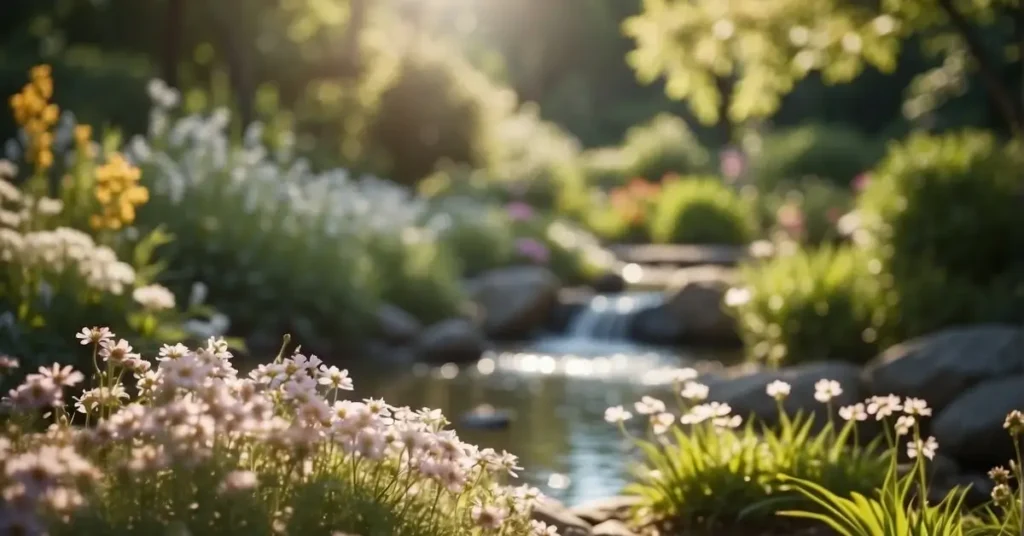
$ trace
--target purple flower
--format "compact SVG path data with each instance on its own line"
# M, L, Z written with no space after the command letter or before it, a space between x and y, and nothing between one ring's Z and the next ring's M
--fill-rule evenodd
M851 181L851 185L856 192L860 192L864 190L867 186L870 181L870 175L866 172L865 172L858 175Z
M548 262L550 258L550 251L547 246L538 240L531 238L521 238L516 241L516 249L519 254L539 264L544 264Z
M534 214L534 210L529 204L519 201L515 201L507 204L506 207L507 216L514 221L527 221L533 218Z
M738 179L744 172L746 168L746 161L742 152L735 149L726 149L720 153L720 170L724 177L731 180Z

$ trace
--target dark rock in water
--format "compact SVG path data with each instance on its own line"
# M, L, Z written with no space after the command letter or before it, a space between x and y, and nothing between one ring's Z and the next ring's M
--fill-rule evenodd
M614 273L607 273L600 276L591 283L591 287L597 292L602 293L618 293L623 292L626 288L626 282L620 274Z
M512 418L512 413L505 410L498 410L488 404L483 404L462 416L460 423L464 427L480 429L502 429L506 428L511 424Z
M588 288L564 288L559 291L557 304L550 311L545 323L545 328L556 333L566 333L573 321L587 305L594 296L594 292Z
M392 304L382 304L375 313L375 318L381 335L386 341L401 344L413 341L422 331L423 327L417 319L407 312Z
M559 280L548 268L533 266L515 266L488 271L466 284L467 295L484 310L483 331L489 338L503 340L517 340L527 336L542 325L557 302L557 295L561 285Z
M735 321L723 307L723 298L735 279L735 275L731 270L714 266L701 266L681 270L673 277L665 304L638 312L630 329L633 338L639 341L660 344L679 344L683 343L731 345L739 343Z
M436 364L477 362L486 348L486 342L483 336L472 322L464 319L450 319L430 326L421 334L415 345L418 356L423 361Z

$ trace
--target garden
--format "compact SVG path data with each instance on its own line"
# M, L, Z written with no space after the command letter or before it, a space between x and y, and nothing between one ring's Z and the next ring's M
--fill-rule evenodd
M466 536L1020 536L1024 530L1024 6L1019 0L831 2L820 5L792 0L528 0L506 4L464 0L224 0L206 5L178 0L43 0L9 5L0 32L0 287L0 534Z

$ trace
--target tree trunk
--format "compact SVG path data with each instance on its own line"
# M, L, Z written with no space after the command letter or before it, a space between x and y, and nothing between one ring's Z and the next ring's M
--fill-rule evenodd
M948 16L953 26L964 40L971 55L977 63L980 76L993 103L1010 128L1013 134L1018 135L1024 134L1024 103L1014 96L1012 91L998 75L998 70L989 57L981 40L976 36L970 23L964 15L957 9L952 0L938 0L939 4Z
M167 5L165 34L163 55L161 65L161 78L172 87L178 87L178 70L182 43L185 14L185 0L168 0Z
M734 81L730 76L718 76L716 80L717 85L720 96L719 111L719 125L724 145L730 145L734 142L735 128L729 112L733 101Z
M227 65L229 79L236 101L239 119L243 128L247 126L253 121L255 113L254 101L255 97L255 86L248 57L246 48L239 42L238 33L235 29L237 22L230 19L236 14L228 14L233 11L230 5L224 5L222 9L214 9L213 20L216 31L217 47L223 55Z
M359 77L363 68L363 62L361 44L360 40L368 18L368 5L367 0L350 0L349 20L344 41L345 53L344 64L341 68L341 77L352 79Z

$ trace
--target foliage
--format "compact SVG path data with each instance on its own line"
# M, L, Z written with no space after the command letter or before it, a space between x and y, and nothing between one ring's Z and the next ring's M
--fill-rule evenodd
M225 341L212 339L205 347L192 350L183 345L164 346L156 362L147 360L104 328L85 328L77 337L91 347L95 368L84 392L75 388L86 376L70 367L43 367L39 374L29 374L5 402L11 414L0 440L0 481L8 498L0 509L0 524L21 534L140 534L171 529L194 534L276 534L280 533L427 536L476 533L549 534L543 525L529 521L530 509L541 496L535 488L504 486L504 480L518 469L516 456L462 443L438 411L393 407L380 400L352 401L344 396L353 386L347 372L322 363L316 356L296 353L284 358L288 339L277 358L242 378L236 373ZM135 395L129 395L122 380L135 376Z
M752 0L723 2L712 1L645 0L642 13L625 21L626 31L637 43L629 59L641 80L648 83L664 76L668 96L685 101L703 123L740 122L753 118L770 117L779 107L782 97L792 91L796 83L816 72L827 84L850 82L869 66L888 74L896 69L899 54L909 37L920 36L925 49L967 65L969 60L983 74L990 99L1009 126L1019 132L1024 124L1024 109L999 72L1022 51L991 53L981 35L996 36L994 51L1014 42L1008 30L1020 3L1016 0L1001 2L930 0L895 0L871 4L829 1L810 4L796 0L779 0L768 3ZM908 102L917 112L946 96L935 90L924 98Z
M729 292L726 302L739 325L741 335L750 358L773 364L835 359L860 363L875 356L883 337L884 317L879 316L880 294L876 275L871 271L875 266L854 249L827 247L807 252L799 250L789 255L779 255L765 262L746 264L740 271L740 285Z
M808 177L793 183L785 183L775 190L765 192L757 191L758 202L761 213L762 227L769 230L772 234L780 235L786 239L806 244L815 245L835 242L840 239L841 233L838 224L841 218L852 209L854 201L853 196L848 189L836 186L827 181L812 177Z
M816 482L840 493L856 492L867 493L881 482L891 456L876 449L877 441L862 447L851 441L856 435L857 421L853 419L837 428L831 421L814 431L814 419L805 415L787 416L781 402L789 393L790 386L785 385L785 392L775 393L770 387L766 396L776 396L781 418L779 428L774 428L750 421L743 426L741 416L733 414L728 404L700 403L707 397L707 387L693 381L697 374L691 368L674 373L673 389L680 395L681 419L667 412L663 402L648 396L636 404L636 411L649 420L651 439L632 436L624 426L623 431L641 452L642 462L636 470L636 480L626 488L627 493L639 496L638 522L644 524L671 525L675 531L704 527L729 526L739 521L769 518L777 508L805 506L810 502L782 484L778 474L790 475ZM605 416L609 421L621 423L632 415L620 407L609 409ZM833 394L818 399L828 404ZM832 390L830 380L821 380Z
M798 182L804 178L811 177L827 180L840 187L849 187L855 177L871 169L878 162L882 147L853 129L832 125L807 125L769 133L759 140L757 151L751 159L750 172L754 184L762 190L775 190L791 182Z
M1020 319L1024 313L1024 289L1020 285L1024 264L1024 215L1021 211L1021 184L1019 174L1012 171L1021 168L1023 160L989 134L970 131L938 136L916 134L892 146L887 157L875 171L857 205L862 227L860 236L869 253L878 259L889 283L894 314L903 337L915 336L956 323Z
M467 277L475 277L489 270L509 264L513 257L515 237L509 218L494 206L465 197L450 197L438 200L433 208L428 227L436 229L438 239L446 245L460 264L460 273ZM527 204L523 206L529 211L528 215L532 218L532 211Z
M712 244L745 244L753 238L755 230L755 222L748 204L733 190L714 177L684 177L665 185L657 201L650 223L651 236L658 243Z
M0 302L5 312L0 344L6 351L31 356L32 363L43 363L67 350L53 334L71 331L85 317L137 335L147 345L171 338L186 337L181 325L189 316L214 314L194 301L187 309L179 308L171 292L154 282L165 266L156 260L156 250L173 240L160 226L143 235L133 228L136 207L146 202L149 191L138 185L139 171L115 151L101 156L89 125L76 125L70 114L59 116L59 108L52 101L54 85L48 65L33 67L30 82L10 100L15 119L22 129L18 140L9 142L10 153L24 155L23 170L9 160L0 160L0 257L5 262L0 278Z
M368 252L373 261L375 286L380 300L395 305L426 323L432 323L456 316L459 312L464 298L461 286L458 258L452 256L445 247L445 243L426 231L411 229L398 235L380 233L368 240Z
M592 208L588 216L588 225L598 234L606 239L621 243L638 242L642 243L650 241L649 223L648 218L656 207L658 196L662 190L662 183L648 181L642 178L634 178L625 185L612 189L607 196L607 203ZM677 179L670 176L663 181L669 183Z

